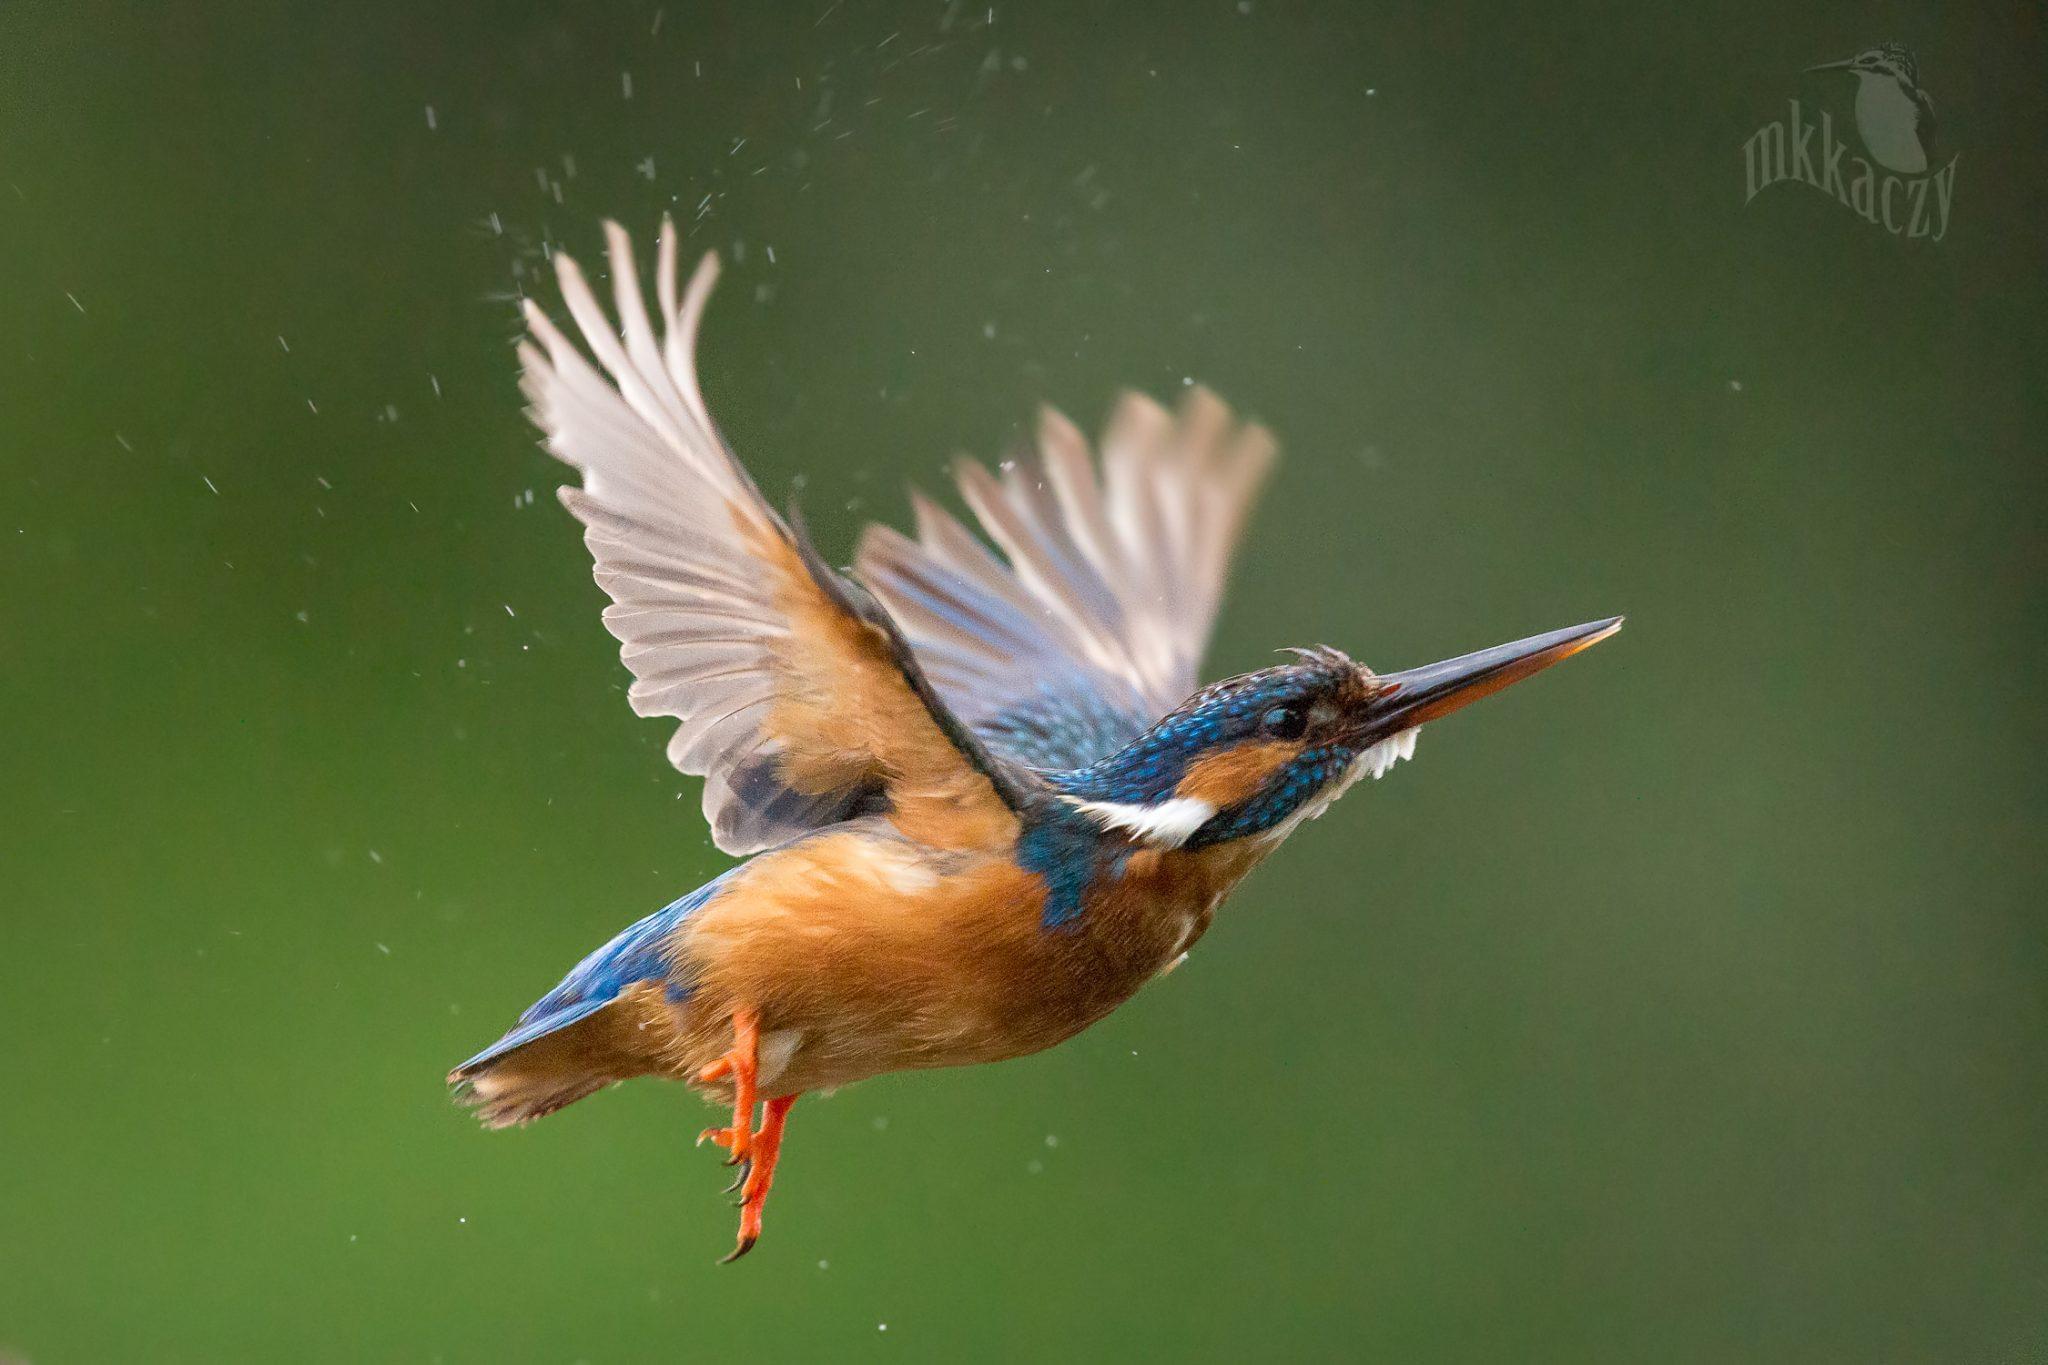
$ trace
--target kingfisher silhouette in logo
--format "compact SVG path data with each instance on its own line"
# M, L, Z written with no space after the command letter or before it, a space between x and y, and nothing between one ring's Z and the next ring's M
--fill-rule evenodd
M1858 130L1872 157L1887 169L1907 175L1927 171L1935 129L1932 101L1918 83L1917 63L1908 49L1896 43L1875 47L1850 58L1807 68L1808 72L1849 71L1859 80L1854 110Z

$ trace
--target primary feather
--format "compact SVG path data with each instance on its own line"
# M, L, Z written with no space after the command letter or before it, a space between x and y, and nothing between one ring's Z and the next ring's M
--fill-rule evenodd
M614 601L603 615L635 680L628 697L638 714L677 719L667 756L680 771L705 776L704 808L718 846L734 855L755 852L882 806L965 838L1016 798L1015 780L937 698L889 616L860 589L825 566L803 536L770 508L717 431L704 404L693 359L697 331L718 267L707 255L678 300L676 232L664 225L656 282L665 333L656 339L624 231L608 223L613 290L622 333L616 332L581 271L567 255L555 256L564 299L603 374L531 303L526 316L538 344L521 345L525 387L551 452L583 473L582 487L561 490L563 504L584 523L597 581Z

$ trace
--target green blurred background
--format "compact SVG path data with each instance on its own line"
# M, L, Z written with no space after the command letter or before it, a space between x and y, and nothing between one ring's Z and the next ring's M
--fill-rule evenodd
M56 1361L947 1358L2029 1362L2048 1358L2048 957L2043 938L2044 51L2036 6L1574 4L1543 15L1471 5L834 3L156 5L17 0L0 8L0 849L7 907L0 973L0 1353ZM512 304L551 243L595 254L605 214L648 234L664 209L731 261L704 352L711 404L771 492L794 484L834 556L961 448L995 454L1043 398L1092 427L1121 384L1167 394L1195 376L1274 426L1288 454L1252 531L1212 659L1221 674L1322 639L1390 668L1617 611L1631 627L1594 655L1432 730L1415 763L1355 794L1247 884L1189 966L1068 1047L1000 1068L888 1078L800 1108L762 1248L721 1270L733 1219L687 1092L640 1083L521 1132L487 1135L446 1102L439 1078L598 941L722 867L656 725L633 718L585 559L515 392ZM1890 39L1915 47L1960 173L1946 241L1898 241L1800 185L1743 200L1741 144L1795 96L1847 123L1852 84L1800 69Z

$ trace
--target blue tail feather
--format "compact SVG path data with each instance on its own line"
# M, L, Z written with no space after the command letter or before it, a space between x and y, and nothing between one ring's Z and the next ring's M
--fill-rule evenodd
M481 1052L459 1064L453 1071L458 1075L476 1070L536 1040L586 1018L612 1003L614 996L605 996L575 1002L543 1014L528 1011L520 1024Z
M632 925L578 963L559 984L521 1014L518 1024L496 1042L455 1068L452 1077L459 1080L525 1046L587 1018L613 1002L629 986L646 981L667 981L673 994L686 997L689 983L674 979L665 949L670 935L687 917L714 899L739 868L734 868Z

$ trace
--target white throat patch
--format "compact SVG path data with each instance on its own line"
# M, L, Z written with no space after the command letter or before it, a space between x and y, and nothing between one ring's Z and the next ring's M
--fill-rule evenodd
M1354 769L1367 772L1376 780L1385 775L1397 761L1413 758L1420 726L1401 731L1376 743L1360 753L1354 761Z

